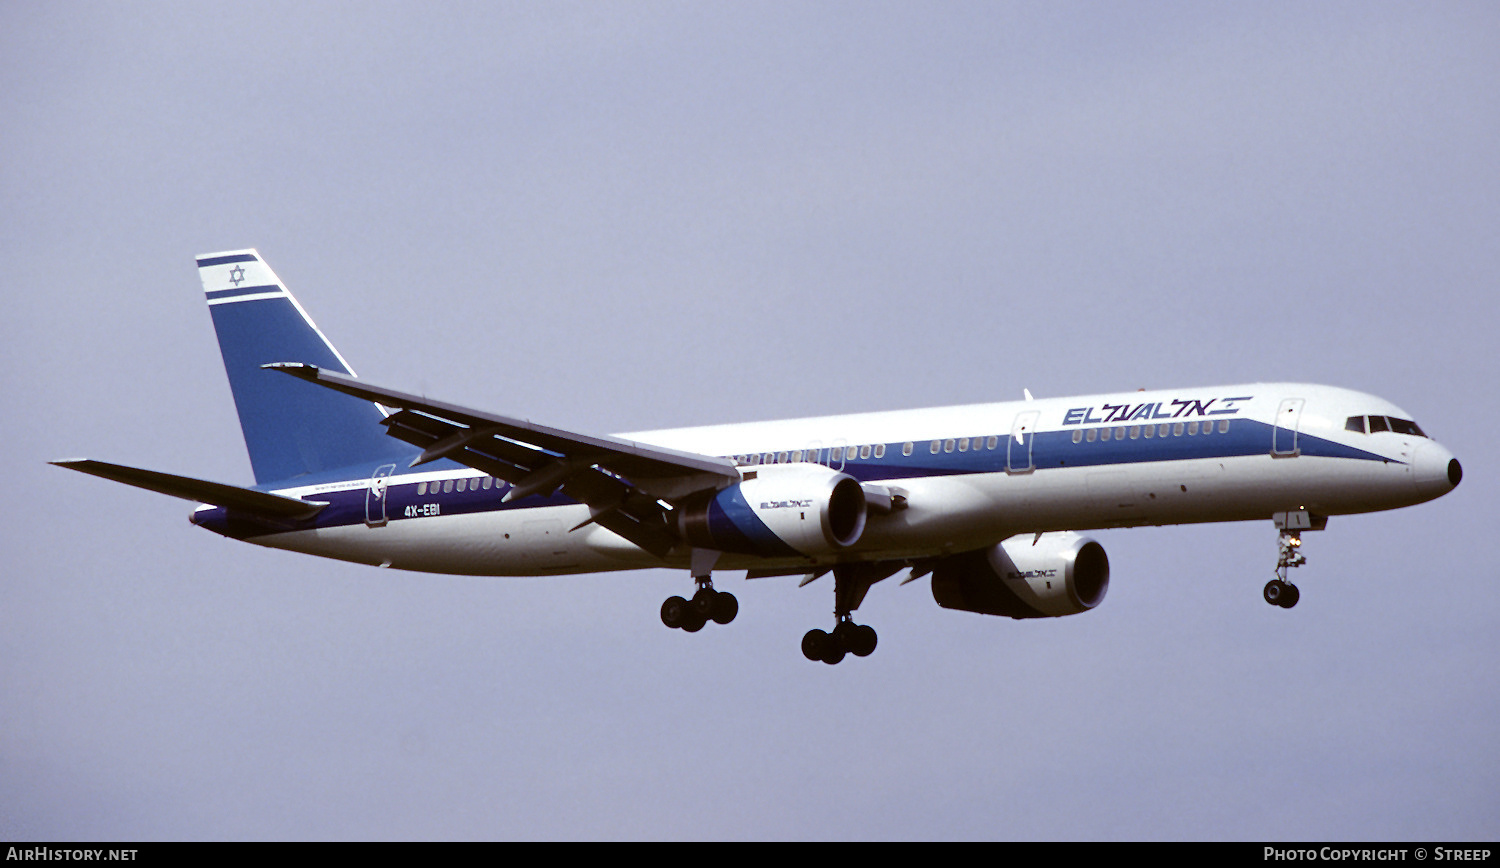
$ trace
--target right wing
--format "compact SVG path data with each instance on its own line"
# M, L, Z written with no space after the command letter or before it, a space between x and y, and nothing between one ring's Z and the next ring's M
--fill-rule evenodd
M412 466L447 457L512 484L505 500L514 500L534 494L549 494L560 487L565 495L589 506L591 518L583 524L595 522L657 556L664 556L681 541L669 516L670 508L664 503L701 490L715 490L740 480L740 473L731 459L667 449L613 437L582 434L440 402L371 385L355 378L299 363L280 363L265 366L327 388L398 409L383 421L389 435L424 449Z

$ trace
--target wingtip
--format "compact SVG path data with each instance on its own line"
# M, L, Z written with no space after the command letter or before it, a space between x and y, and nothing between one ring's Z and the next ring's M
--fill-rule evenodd
M274 362L261 365L261 369L277 370L303 379L310 380L316 379L319 373L319 368L310 364L295 362Z

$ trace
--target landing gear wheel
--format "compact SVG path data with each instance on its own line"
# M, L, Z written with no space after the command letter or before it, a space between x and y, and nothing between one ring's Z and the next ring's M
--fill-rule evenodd
M717 624L726 625L735 619L738 611L738 602L735 596L727 592L716 592L711 607L712 611L710 617Z
M829 634L819 629L814 629L807 632L802 639L801 648L804 655L809 661L819 661L823 659L826 652L832 643Z
M679 627L686 632L691 633L699 631L705 626L707 619L695 608L690 605L686 607L683 623Z
M691 606L694 611L702 616L705 621L712 616L714 609L714 603L717 592L710 587L701 587L695 593L691 600Z
M1267 603L1286 609L1294 607L1300 599L1300 592L1295 585L1280 579L1274 579L1267 583L1263 592L1263 596Z
M661 608L661 618L665 626L674 629L680 628L685 624L688 607L688 601L679 596L673 596L664 601Z
M877 635L874 629L866 625L858 625L854 630L851 639L850 652L859 657L869 656L875 649L877 644Z
M819 629L807 631L802 640L802 652L809 661L820 661L830 665L838 664L844 657L847 651L837 642L837 638Z

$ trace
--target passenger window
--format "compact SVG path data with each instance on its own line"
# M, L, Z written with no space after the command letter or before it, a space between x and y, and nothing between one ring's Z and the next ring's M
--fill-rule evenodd
M930 449L931 454L938 454L940 450L941 444L940 440L935 440L931 442Z
M905 456L910 456L914 449L914 445L912 441L908 441L903 444L902 455Z
M988 437L986 444L988 449L992 450L996 448L998 444L998 437L993 435Z
M1176 437L1183 436L1185 427L1185 423L1179 422L1173 426L1172 436Z
M862 445L859 454L860 459L868 459L871 454L871 447L868 445Z
M1384 432L1389 430L1386 417L1373 415L1369 417L1369 433Z
M1082 442L1083 436L1083 431L1080 429L1074 429L1072 436L1072 442L1076 444Z
M1129 431L1129 437L1133 440L1139 438L1141 431L1141 426L1132 426Z
M945 453L952 453L954 450L956 445L956 441L952 439L949 439L944 442L943 447Z
M788 453L784 452L777 453L777 463L787 463Z
M1098 436L1098 430L1090 428L1086 432L1086 438L1087 442L1095 442Z
M1144 434L1145 438L1150 439L1155 436L1156 426L1152 425L1144 426Z
M1100 440L1106 442L1111 440L1113 436L1113 429L1105 428L1100 430Z
M879 459L884 458L885 448L884 444L877 444L874 448L874 458Z
M1199 421L1193 421L1189 423L1187 432L1189 436L1197 436L1199 429Z
M1218 424L1218 429L1220 434L1225 434L1229 432L1230 424L1229 420L1221 420Z
M483 489L487 491L491 489L494 481L492 477L486 476L483 480L482 485Z
M968 438L960 438L957 444L959 452L968 452L969 442Z
M454 481L450 479L443 482L443 493L450 493L453 491Z
M420 496L426 494L427 486L427 482L418 482L416 494Z

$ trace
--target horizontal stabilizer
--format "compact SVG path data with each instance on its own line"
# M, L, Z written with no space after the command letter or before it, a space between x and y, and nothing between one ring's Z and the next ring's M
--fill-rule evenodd
M223 507L273 519L308 519L321 511L328 504L307 501L230 485L86 459L49 462L54 465L191 501Z

